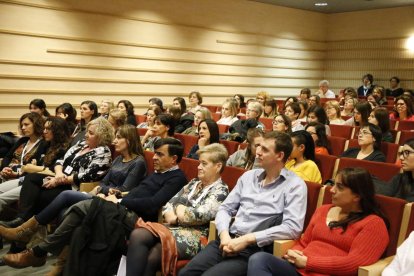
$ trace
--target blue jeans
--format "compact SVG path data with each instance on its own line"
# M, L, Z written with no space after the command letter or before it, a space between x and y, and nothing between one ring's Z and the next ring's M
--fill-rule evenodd
M249 259L247 276L258 276L256 275L265 276L296 276L300 275L296 270L295 266L291 264L287 261L283 259L274 256L268 253L264 252L259 252L252 255Z
M60 212L76 203L87 199L91 199L92 195L76 191L71 190L67 190L62 192L45 208L41 212L35 216L36 220L42 225L46 225L58 216Z

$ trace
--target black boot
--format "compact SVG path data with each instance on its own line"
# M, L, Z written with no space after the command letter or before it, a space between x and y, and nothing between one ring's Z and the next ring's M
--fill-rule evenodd
M15 228L19 226L25 222L22 218L18 217L16 219L9 221L0 221L0 226L3 226L9 228Z

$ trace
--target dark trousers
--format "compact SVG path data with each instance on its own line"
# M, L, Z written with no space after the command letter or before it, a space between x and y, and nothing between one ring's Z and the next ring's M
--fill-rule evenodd
M247 276L296 276L300 275L296 270L295 266L291 264L287 261L283 259L274 256L268 253L264 252L258 252L251 256L248 263L248 269Z
M217 240L209 243L206 248L199 253L179 272L179 276L208 275L214 276L221 275L230 275L235 276L242 275L246 275L248 265L249 257L255 253L262 250L256 246L251 246L240 252L239 255L232 257L223 257L222 252L219 247L221 242Z
M61 193L45 208L37 215L35 217L39 224L44 225L48 224L54 219L59 216L60 213L67 208L68 208L74 204L87 199L91 199L93 197L89 194L86 194L81 192L70 190L68 190Z
M18 216L25 220L27 220L47 206L51 201L63 191L71 189L71 185L62 185L49 189L43 188L43 179L47 176L45 175L36 173L32 173L25 176L20 194L19 209L20 207L21 211Z

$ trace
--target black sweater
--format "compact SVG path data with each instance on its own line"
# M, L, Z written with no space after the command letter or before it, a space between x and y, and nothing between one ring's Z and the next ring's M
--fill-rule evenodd
M146 221L157 221L159 211L174 195L178 193L185 184L187 184L187 180L183 172L179 169L175 170L162 173L154 173L144 179L136 188L132 189L126 197L121 200L120 204L128 208Z

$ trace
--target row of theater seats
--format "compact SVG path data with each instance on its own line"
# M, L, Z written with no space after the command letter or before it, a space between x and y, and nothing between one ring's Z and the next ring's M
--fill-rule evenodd
M390 120L390 131L394 139L394 143L402 143L408 138L412 137L414 128L414 121L398 121ZM348 139L352 139L358 137L359 130L360 128L356 126L356 127L345 125L337 125L331 124L333 125L329 125L331 132L331 136L342 137Z

